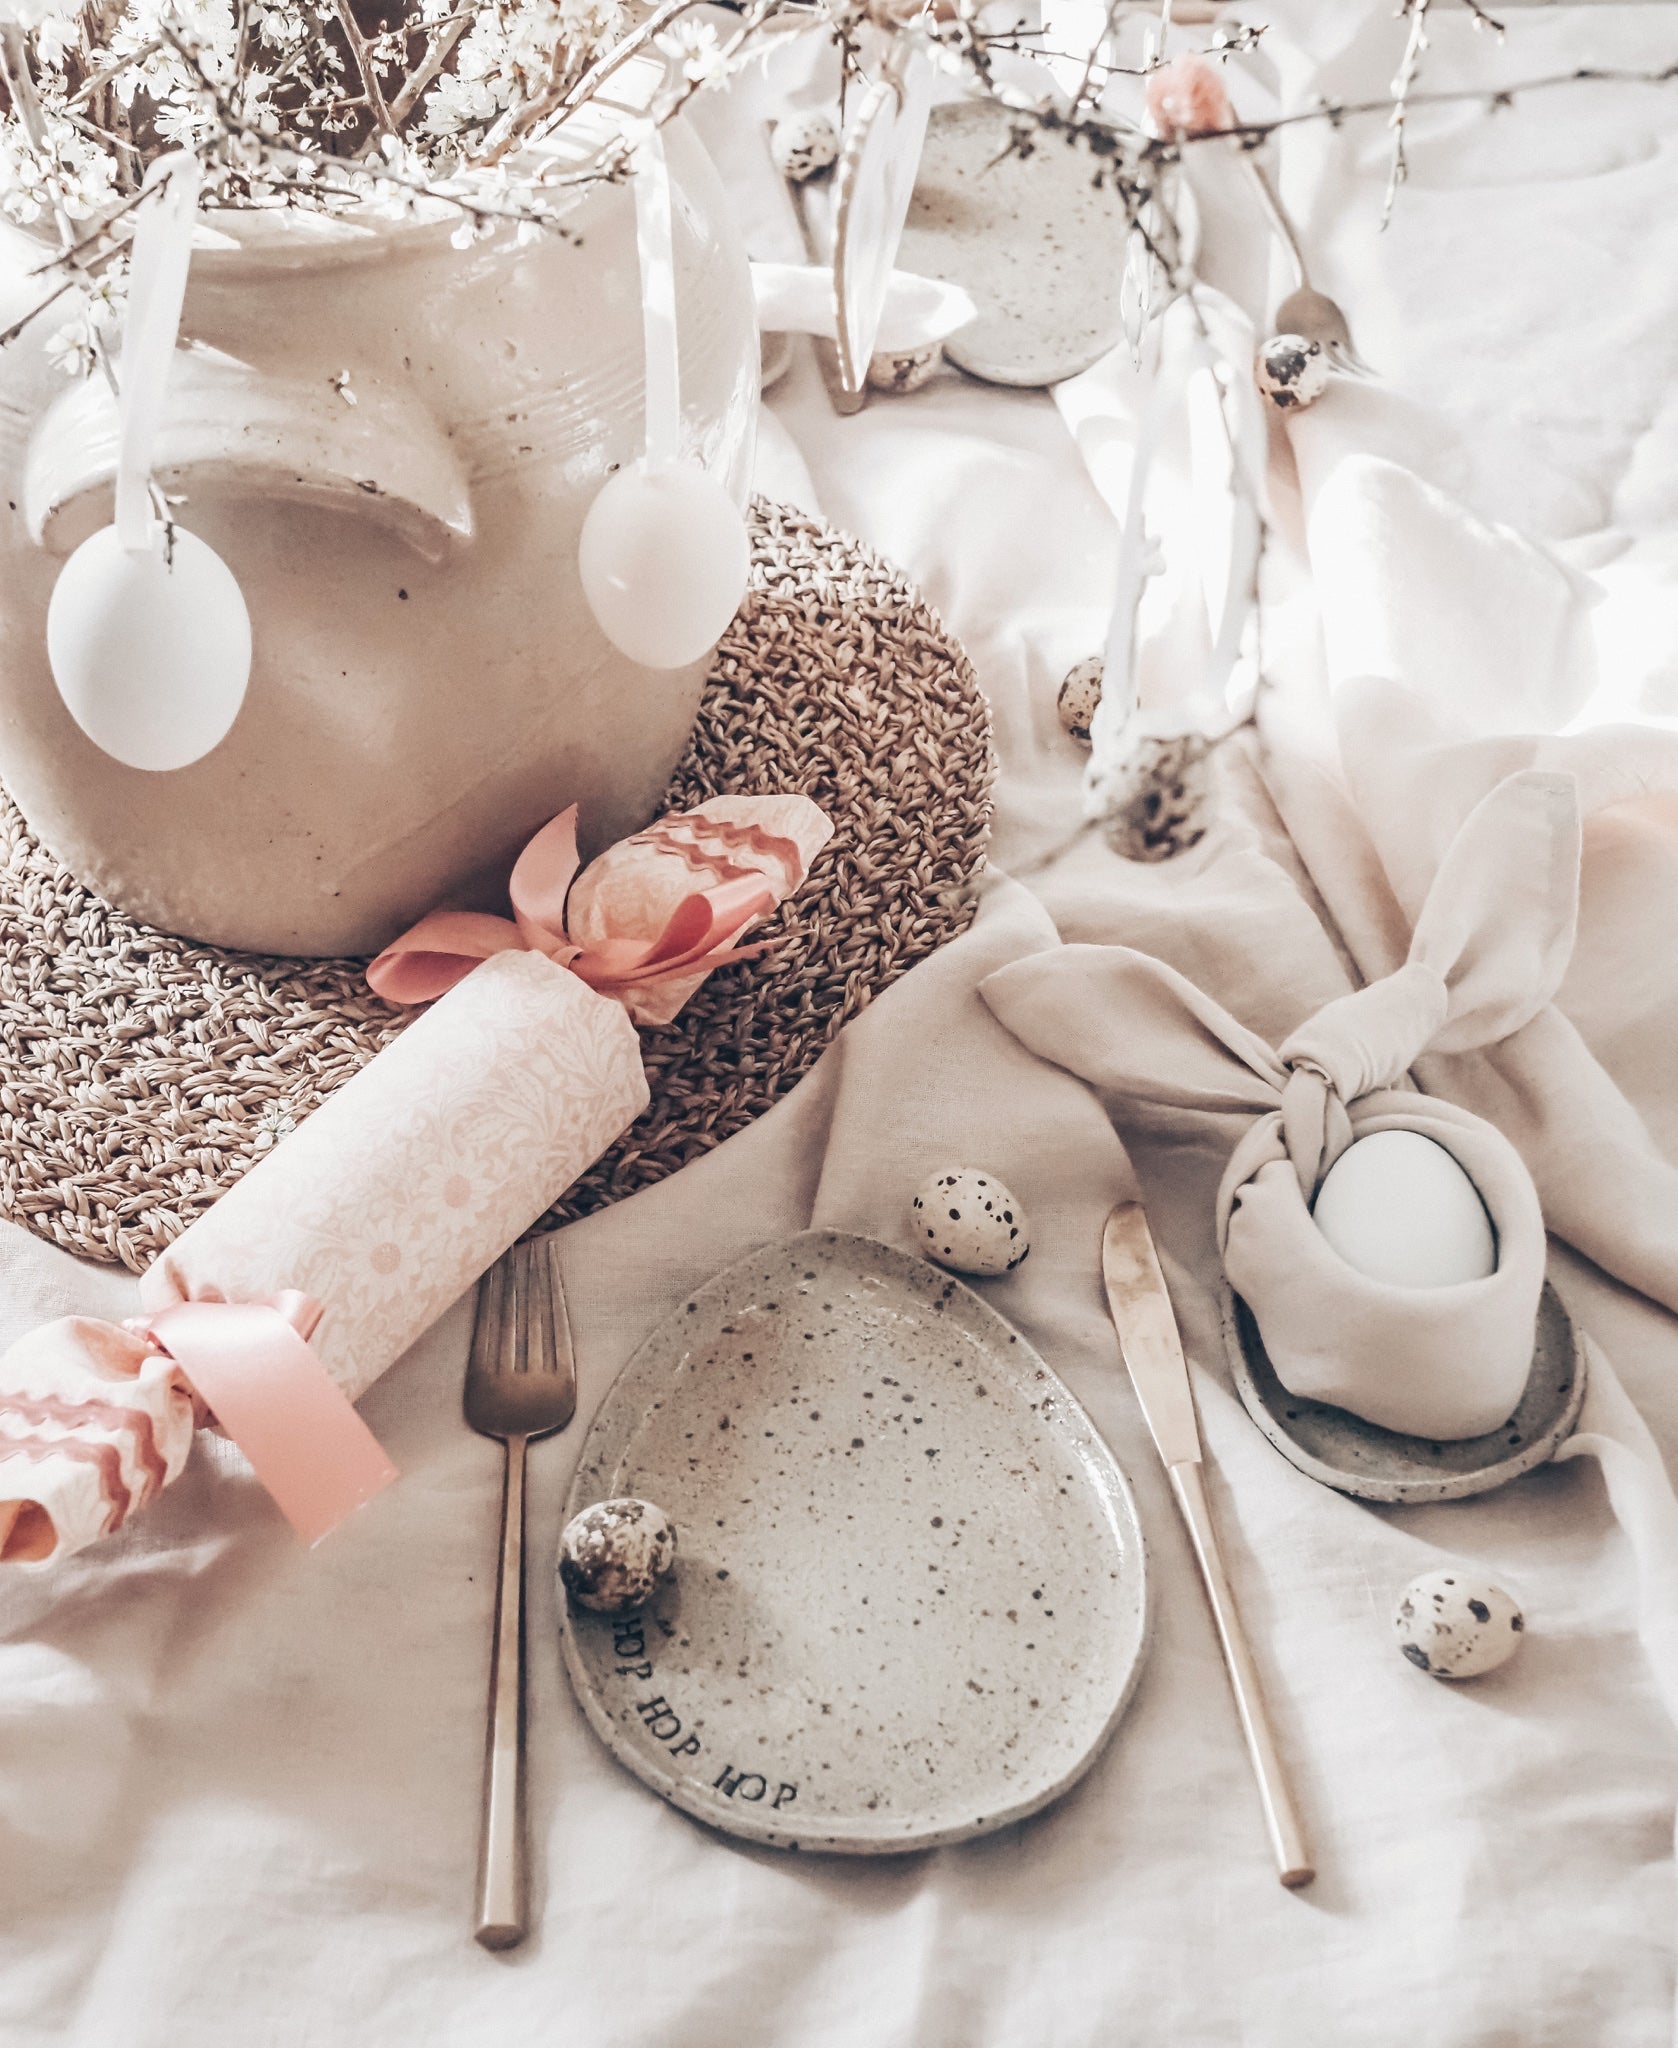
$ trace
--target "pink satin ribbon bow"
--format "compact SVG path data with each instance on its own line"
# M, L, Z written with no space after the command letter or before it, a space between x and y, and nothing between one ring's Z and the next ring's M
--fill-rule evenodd
M350 1401L332 1380L307 1341L320 1319L321 1307L301 1292L289 1290L268 1300L250 1302L186 1301L125 1324L175 1362L191 1389L249 1461L258 1478L300 1536L312 1546L396 1478L398 1472Z
M805 872L812 849L754 823L698 811L667 816L605 852L577 877L576 807L572 805L534 836L518 859L508 884L513 918L452 909L429 912L370 963L366 979L377 994L394 1003L419 1003L434 1000L494 953L519 948L539 951L603 994L621 1000L636 1024L667 1023L714 967L761 953L765 946L743 947L740 938L795 888ZM689 880L671 903L670 863ZM649 937L624 933L623 925L655 925ZM810 805L820 831L819 844L829 829Z

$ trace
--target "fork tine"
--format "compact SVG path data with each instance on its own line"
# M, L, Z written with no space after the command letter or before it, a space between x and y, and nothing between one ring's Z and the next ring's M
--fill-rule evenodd
M518 1304L517 1327L517 1355L514 1369L523 1375L534 1371L536 1343L534 1291L527 1247L519 1246L514 1266Z
M508 1374L520 1371L524 1348L524 1330L526 1303L520 1263L514 1250L500 1262L506 1269L506 1287L499 1338L499 1352L494 1366L497 1373Z
M559 1234L550 1233L543 1243L544 1256L543 1291L552 1321L554 1369L570 1379L574 1388L576 1375L574 1344L559 1253Z
M537 1242L529 1247L530 1290L533 1302L533 1351L530 1366L531 1371L552 1375L556 1366L556 1352L552 1289L549 1285L549 1264L544 1246Z
M483 1275L478 1286L471 1341L469 1375L478 1375L493 1368L493 1355L502 1325L505 1278L504 1261L498 1260Z

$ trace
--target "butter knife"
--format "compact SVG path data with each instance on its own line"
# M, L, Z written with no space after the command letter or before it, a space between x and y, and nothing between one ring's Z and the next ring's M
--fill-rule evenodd
M1174 1313L1144 1211L1138 1203L1124 1203L1110 1213L1103 1236L1103 1273L1111 1312L1131 1379L1185 1522L1212 1613L1263 1806L1266 1826L1281 1883L1292 1890L1309 1884L1315 1876L1263 1702L1257 1671L1221 1560L1204 1485L1199 1434L1191 1384Z

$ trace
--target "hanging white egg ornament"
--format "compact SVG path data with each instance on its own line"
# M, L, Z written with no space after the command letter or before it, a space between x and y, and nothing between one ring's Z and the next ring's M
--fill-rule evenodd
M147 172L131 253L118 394L119 427L114 524L89 536L66 562L49 601L46 636L49 664L71 716L96 745L126 766L159 773L184 768L210 752L224 738L240 711L248 685L252 651L249 613L236 579L221 558L199 536L153 519L150 460L165 402L184 300L202 169L195 157L179 153L156 160Z
M745 596L750 566L750 543L740 511L724 489L693 462L652 466L640 462L611 477L589 508L579 541L579 567L584 594L605 636L630 659L650 669L678 669L699 659L715 645Z
M643 458L610 477L589 508L579 539L579 573L585 597L603 633L626 657L650 669L675 670L701 659L715 645L746 594L751 549L743 514L727 491L681 450L681 408L670 181L661 136L653 126L636 149L633 185L643 317L645 416Z
M1486 1278L1497 1269L1496 1239L1485 1207L1470 1177L1444 1147L1415 1131L1377 1131L1355 1141L1335 1162L1323 1180L1312 1208L1313 1219L1331 1246L1348 1265L1372 1279L1403 1288L1439 1288Z
M252 663L250 616L237 581L219 555L193 533L155 523L145 552L128 551L114 525L95 532L71 555L57 579L47 611L47 648L53 675L73 719L94 744L129 768L159 772L181 769L206 755L227 735L243 704Z

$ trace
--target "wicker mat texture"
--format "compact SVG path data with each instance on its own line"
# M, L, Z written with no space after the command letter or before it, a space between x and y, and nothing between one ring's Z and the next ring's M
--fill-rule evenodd
M657 1181L742 1128L794 1085L845 1022L906 970L969 924L987 828L993 763L987 710L965 655L906 579L851 539L791 509L759 501L752 510L753 586L718 651L694 736L667 792L667 807L684 808L717 793L805 792L829 811L837 829L803 889L759 935L782 939L778 953L716 973L669 1027L642 1033L652 1104L616 1147L568 1191L543 1224L564 1223ZM406 1017L367 991L360 961L289 961L212 949L143 927L93 897L36 842L15 807L0 797L0 1214L73 1251L141 1270L230 1184L401 1030Z

